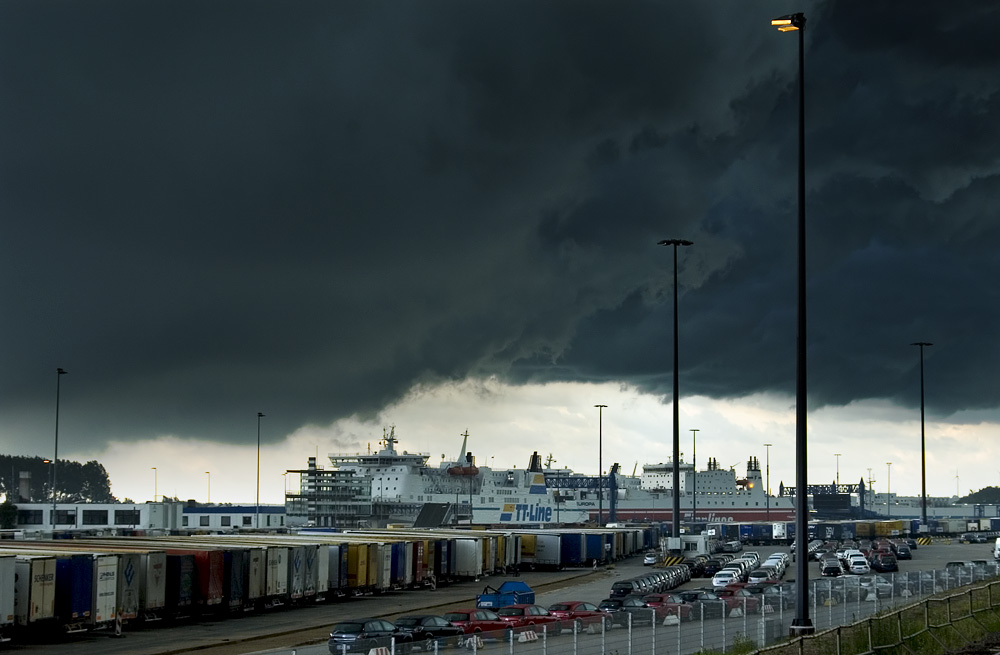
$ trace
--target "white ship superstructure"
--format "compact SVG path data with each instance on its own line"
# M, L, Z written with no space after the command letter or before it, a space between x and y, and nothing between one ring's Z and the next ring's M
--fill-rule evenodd
M498 470L477 466L473 454L466 450L468 433L462 445L462 455L453 461L442 461L437 468L428 465L429 454L396 451L397 438L393 427L382 440L383 447L375 453L357 454L333 454L329 456L333 469L329 472L317 470L312 475L317 478L339 476L339 481L364 482L366 502L352 508L351 512L329 517L329 525L412 522L424 505L430 503L449 505L448 523L532 525L587 522L589 510L573 501L564 501L546 486L545 475L540 466L521 469ZM327 521L317 515L315 521L321 525Z
M616 464L603 479L551 467L551 455L545 468L537 452L532 455L528 467L499 470L478 466L471 452L466 450L469 433L465 433L459 457L432 467L427 453L398 452L394 427L386 432L376 453L330 454L331 469L319 468L311 457L309 468L300 472L300 492L289 496L289 515L305 516L321 527L375 526L390 523L411 524L428 503L445 506L447 524L530 525L579 524L598 520L599 511L604 520L672 521L673 491L672 463L646 464L641 477L620 475ZM680 461L680 504L684 521L720 521L791 520L795 515L791 498L766 495L757 458L748 460L746 478L737 478L735 470L721 468L710 458L707 470L696 472L694 466Z

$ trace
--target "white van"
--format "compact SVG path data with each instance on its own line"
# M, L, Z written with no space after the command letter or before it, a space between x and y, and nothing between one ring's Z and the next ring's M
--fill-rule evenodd
M1000 537L998 537L995 542L994 549L993 553L995 560L1000 560Z

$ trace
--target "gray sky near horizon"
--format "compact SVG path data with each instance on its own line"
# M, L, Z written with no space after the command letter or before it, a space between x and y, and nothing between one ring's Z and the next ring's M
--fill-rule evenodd
M1000 402L1000 223L996 215L1000 196L1000 9L988 4L657 2L260 2L33 2L5 2L0 23L0 303L0 435L11 454L49 453L57 368L62 366L61 409L78 442L131 441L166 436L243 443L260 410L269 415L265 441L352 415L373 416L417 385L494 376L513 384L555 381L620 382L668 398L671 386L672 255L658 240L685 237L695 244L679 252L681 372L683 393L734 399L757 393L794 394L798 38L767 25L774 15L805 10L807 203L810 408L878 399L913 407L920 403L917 340L935 343L926 352L928 413L941 419L963 411L995 420Z

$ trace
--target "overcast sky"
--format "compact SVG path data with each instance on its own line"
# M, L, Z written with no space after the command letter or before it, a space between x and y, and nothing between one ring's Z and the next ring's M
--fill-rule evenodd
M666 461L671 452L672 252L656 241L679 237L695 242L678 253L682 451L697 427L699 464L714 456L726 467L770 452L772 486L794 484L798 36L771 28L772 16L805 11L810 483L873 477L898 493L919 493L919 352L910 342L933 342L925 352L929 494L946 495L1000 483L1000 92L1000 9L989 3L591 2L144 2L6 1L0 11L0 440L6 453L50 457L54 448L56 368L61 366L59 457L104 462L116 496L143 500L159 494L222 501L253 502L258 411L261 421L261 499L279 502L285 469L304 467L310 455L375 448L385 426L396 425L402 448L456 456L465 430L479 462L523 466L534 449L578 471L597 471L597 403L605 404L603 465Z

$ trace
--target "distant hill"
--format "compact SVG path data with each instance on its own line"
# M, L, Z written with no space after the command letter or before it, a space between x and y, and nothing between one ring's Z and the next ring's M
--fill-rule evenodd
M0 455L0 489L11 502L45 502L53 499L50 493L51 473L51 463L44 458L18 456ZM57 502L115 503L119 501L110 493L111 485L109 477L103 466L95 460L83 464L74 461L58 460L56 472ZM23 496L19 482L22 471L30 474L26 492Z
M970 491L970 494L965 497L959 499L958 503L969 504L1000 505L1000 487L990 486L975 492Z

